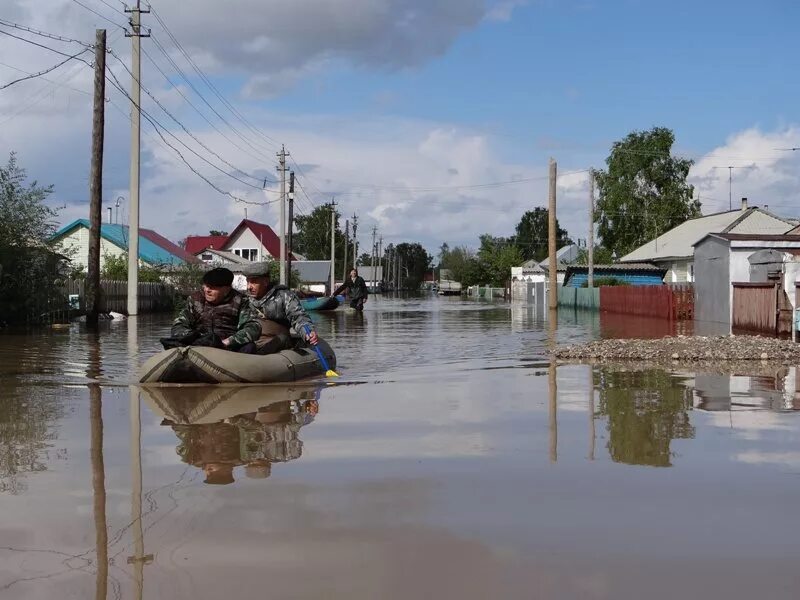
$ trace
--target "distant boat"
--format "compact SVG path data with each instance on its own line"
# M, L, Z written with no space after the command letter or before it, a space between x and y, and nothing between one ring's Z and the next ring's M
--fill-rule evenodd
M307 311L324 311L335 310L340 305L340 300L336 297L323 296L321 297L317 297L300 299L301 306Z

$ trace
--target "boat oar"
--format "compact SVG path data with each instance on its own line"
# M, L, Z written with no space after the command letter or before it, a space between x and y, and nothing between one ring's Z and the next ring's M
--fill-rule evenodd
M326 377L339 377L338 373L331 369L330 368L324 355L318 345L314 344L312 345L323 367L326 371ZM310 326L306 325L305 329L307 336L310 336L311 332Z

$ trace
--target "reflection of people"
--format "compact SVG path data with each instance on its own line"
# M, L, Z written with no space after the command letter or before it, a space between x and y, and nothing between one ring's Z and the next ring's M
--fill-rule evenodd
M296 294L285 286L272 283L270 279L270 265L266 261L244 267L243 271L247 278L247 287L251 305L258 318L260 325L260 335L253 346L243 349L252 353L265 354L275 353L293 346L292 331L297 338L302 338L315 345L318 339L311 320L301 305ZM310 329L310 334L306 332L306 328Z
M313 399L276 402L252 412L233 416L216 423L178 425L167 419L164 424L170 424L181 441L176 450L184 462L203 469L206 476L204 483L224 485L234 483L234 467L244 466L245 476L250 479L265 479L270 476L272 463L292 461L302 456L302 442L298 435L301 427L311 422L319 409L318 400Z
M215 268L205 273L201 291L193 294L188 298L186 305L174 322L171 329L171 337L160 340L165 348L192 345L200 345L237 350L257 340L261 332L261 326L243 295L232 288L233 274L230 270L223 268Z
M350 277L332 294L335 296L347 289L347 294L350 301L350 307L359 311L363 310L363 306L366 302L368 297L368 289L364 279L358 275L357 269L353 268L350 272Z

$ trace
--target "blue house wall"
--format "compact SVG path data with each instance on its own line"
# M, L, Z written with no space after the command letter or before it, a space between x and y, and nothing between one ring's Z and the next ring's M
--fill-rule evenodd
M594 277L595 281L604 278L613 278L623 281L629 285L639 286L650 285L663 285L663 277L657 273L621 271L617 272L613 272L604 271L601 273L594 272ZM565 287L581 288L588 283L588 273L573 273L568 281L564 283Z

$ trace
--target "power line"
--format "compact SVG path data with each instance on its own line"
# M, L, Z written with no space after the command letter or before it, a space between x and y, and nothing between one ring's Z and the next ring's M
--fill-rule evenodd
M75 92L90 96L93 94L89 91L83 90L65 85L51 79L45 77L41 77L41 79L59 87L65 88ZM27 75L36 75L28 71L23 70L3 62L0 62L0 66L2 66Z
M86 10L92 13L111 24L121 29L125 30L125 27L114 21L108 18L97 11L77 0L71 0L76 4L77 4Z
M144 85L140 87L161 109L166 114L178 125L182 128L184 132L188 135L203 148L232 169L237 172L256 181L261 182L262 178L251 175L240 169L223 158L217 153L205 144L192 133L148 90ZM110 49L109 52L128 72L133 78L133 75L119 56ZM262 186L256 186L229 174L228 175L243 184L258 189L262 189ZM225 171L215 166L216 168L224 173Z
M0 29L0 33L35 46L42 48L59 55L60 55L71 59L78 55L73 56L50 47L14 34L8 32ZM83 60L87 65L91 66L91 64Z
M88 49L95 47L93 45L79 40L45 32L22 25L0 18L0 25L13 28L40 36L46 38L68 43L75 43L83 46Z
M1 86L0 87L0 91L7 88L17 83L36 78L51 72L73 59L75 59L79 56L89 51L89 49L85 49L80 52L67 58L53 66L49 68L34 74L29 74L23 77L19 78Z
M154 16L164 30L187 61L211 90L224 105L249 128L255 133L265 139L268 143L274 147L281 146L280 142L268 136L253 126L219 91L213 83L196 64L174 35L155 9L151 9Z

